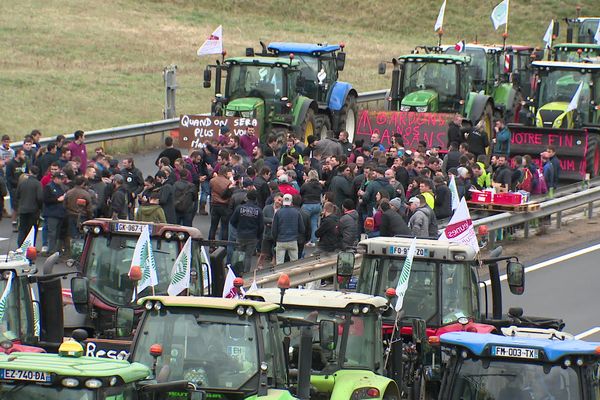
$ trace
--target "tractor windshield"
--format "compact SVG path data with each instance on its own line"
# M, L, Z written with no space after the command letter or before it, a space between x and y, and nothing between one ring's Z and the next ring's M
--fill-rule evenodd
M122 306L131 304L134 287L134 282L129 279L128 275L131 265L133 255L137 240L137 236L114 234L108 237L102 236L90 236L91 241L85 260L84 270L90 284L90 289L101 298L116 306ZM179 253L179 241L159 240L153 237L151 240L155 262L157 270L158 284L154 289L156 294L165 294L170 281L170 274L174 263ZM152 294L149 286L138 294L138 298Z
M0 307L0 341L11 340L31 341L34 335L33 318L30 307L31 299L28 289L28 285L23 283L24 277L17 277L14 272L5 271L0 278L0 295L6 299L6 303Z
M460 52L453 47L449 47L446 51L447 54L460 55L466 55L471 57L471 61L469 67L469 72L476 91L484 90L487 73L487 62L486 53L483 48L467 48Z
M428 260L417 259L413 261L408 287L403 303L404 316L409 317L417 317L425 320L428 326L437 327L455 322L461 317L477 318L479 307L477 275L474 269L468 263L442 263ZM389 288L396 288L404 263L404 258L395 258L364 255L357 290L358 292L385 297L385 291ZM395 318L392 307L383 315L386 320Z
M582 390L578 373L578 369L534 363L473 359L460 360L453 380L451 391L451 396L445 397L452 400L465 399L561 399L578 400L582 398Z
M258 386L259 356L259 347L256 324L260 322L261 326L267 326L266 316L260 313L238 316L234 310L220 310L189 308L164 307L161 311L148 312L138 328L138 339L134 346L133 359L151 368L154 361L148 350L154 344L162 344L163 355L157 358L156 374L167 376L166 381L188 380L202 389L210 389L255 391ZM275 369L272 363L267 363L271 375Z
M583 73L578 69L557 69L551 71L542 77L539 89L539 108L553 102L557 102L569 104L574 98L581 83L583 83L581 92L578 101L578 110L582 114L584 121L587 121L587 116L589 109L588 105L590 100L590 85L591 73ZM563 111L566 111L566 107Z
M353 315L349 312L344 310L310 309L294 309L290 306L286 306L285 318L305 319L309 313L317 312L317 323L324 320L333 321L337 324L338 334L337 342L332 349L323 349L319 343L319 324L313 325L312 369L315 374L329 375L340 369L364 369L375 372L382 364L381 356L383 352L381 341L381 329L377 322L378 315L372 313L359 315ZM298 368L298 363L300 339L300 330L297 326L291 328L284 321L283 326L283 333L291 339L290 344L291 364L292 368Z
M457 64L451 63L445 63L443 59L440 62L427 60L422 62L406 62L404 69L402 81L403 95L405 96L421 90L430 90L437 93L440 107L440 111L446 111L450 108L454 107L454 101L459 93L459 89L457 85Z
M228 72L226 95L231 100L238 98L257 97L267 101L275 101L286 95L284 76L284 70L280 67L265 65L232 64Z

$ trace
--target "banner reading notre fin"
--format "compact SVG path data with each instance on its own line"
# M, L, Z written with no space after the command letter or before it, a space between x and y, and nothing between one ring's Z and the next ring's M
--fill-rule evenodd
M185 114L180 116L179 135L179 147L192 150L204 147L205 142L209 142L218 139L220 128L226 125L232 133L238 136L245 134L250 126L255 127L255 133L258 137L261 128L259 119L254 118L232 117L222 117L202 115L191 115Z

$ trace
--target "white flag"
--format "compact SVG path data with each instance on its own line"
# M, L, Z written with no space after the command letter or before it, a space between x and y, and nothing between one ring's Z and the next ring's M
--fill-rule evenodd
M138 294L148 287L158 285L158 280L155 261L150 237L148 225L144 225L135 247L132 259L131 266L139 266L142 273L142 277L137 286Z
M438 32L439 30L443 28L443 23L445 11L446 4L446 0L444 0L439 12L434 28L434 32Z
M222 297L225 298L243 298L245 295L245 290L240 286L241 296L238 294L234 285L234 280L237 278L231 266L228 266L228 272L224 284L223 292Z
M13 276L13 272L11 271L7 280L6 281L6 285L1 297L0 298L0 324L4 319L4 318L6 311L8 300L8 295L10 294L12 285Z
M455 179L454 175L450 175L450 180L449 187L451 194L451 206L453 211L458 208L460 200L460 199Z
M248 291L251 292L258 289L258 287L255 280L254 279Z
M191 271L191 239L189 236L174 264L171 273L171 279L167 291L170 296L176 296L185 290L189 288Z
M25 255L28 248L29 247L35 247L35 231L36 225L32 226L29 232L23 242L19 248L19 250L22 250L23 255Z
M545 41L546 47L546 48L550 49L552 45L552 36L553 32L554 20L551 20L546 32L543 38L544 43Z
M471 246L475 252L479 252L479 247L472 220L467 206L466 199L463 197L460 201L458 208L450 220L444 231L438 240L442 240Z
M416 236L412 241L406 256L406 257L399 280L396 289L397 300L395 310L397 312L401 310L403 305L403 301L406 292L408 288L408 284L412 268L413 259L416 251Z
M206 40L198 50L197 53L198 56L214 54L222 54L223 50L223 42L222 25L220 25Z
M600 22L599 20L598 26L596 32L594 36L594 38L596 42L596 44L600 45Z
M206 246L201 246L201 265L206 265L206 273L204 273L204 267L202 267L203 274L203 281L204 293L212 293L210 287L212 280L212 271L211 267L210 258L206 249Z
M576 110L578 107L579 100L583 86L583 80L579 85L565 112L570 112L568 111Z
M507 23L508 19L508 5L509 7L508 0L504 0L494 8L490 17L492 21L495 31L500 26Z

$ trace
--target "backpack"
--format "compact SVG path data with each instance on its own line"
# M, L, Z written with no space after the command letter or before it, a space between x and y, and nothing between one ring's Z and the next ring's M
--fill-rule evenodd
M524 167L523 172L523 177L519 184L517 186L518 189L531 193L533 189L533 175L529 169Z
M192 189L193 185L188 182L179 181L174 184L174 204L176 212L185 213L191 211L194 205L194 201Z
M531 193L534 194L546 194L548 191L547 184L544 177L542 169L537 169L537 171L538 183L536 187L534 187Z

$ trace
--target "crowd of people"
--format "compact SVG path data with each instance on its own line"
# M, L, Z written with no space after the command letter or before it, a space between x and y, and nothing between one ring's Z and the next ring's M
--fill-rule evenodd
M52 252L66 250L70 239L81 237L81 222L96 216L192 226L196 216L210 219L208 239L228 240L228 262L239 265L237 274L303 257L306 248L314 247L325 253L354 248L362 233L370 237L404 235L437 238L439 222L452 216L452 194L449 185L453 179L459 196L469 199L472 191L494 188L498 191L524 190L531 193L544 193L556 189L561 165L551 145L541 155L541 168L528 156L510 158L510 132L501 120L495 121L495 135L488 135L482 122L471 129L464 128L459 114L449 125L447 151L442 152L441 146L430 146L424 141L407 144L399 133L390 137L389 143L383 144L378 133L373 133L367 143L363 138L350 143L348 132L341 131L338 139L309 136L304 144L292 133L282 136L270 135L262 142L251 127L243 136L236 136L224 125L216 139L185 156L174 146L172 137L165 138L165 147L156 160L156 170L145 177L130 157L119 160L106 154L102 147L95 148L93 155L88 155L84 132L76 130L70 143L61 135L43 147L39 144L41 132L35 130L25 137L22 147L13 150L10 145L11 138L4 134L0 148L0 191L10 196L13 227L21 244L31 227L42 221L42 251ZM256 251L258 263L252 266L252 256Z

